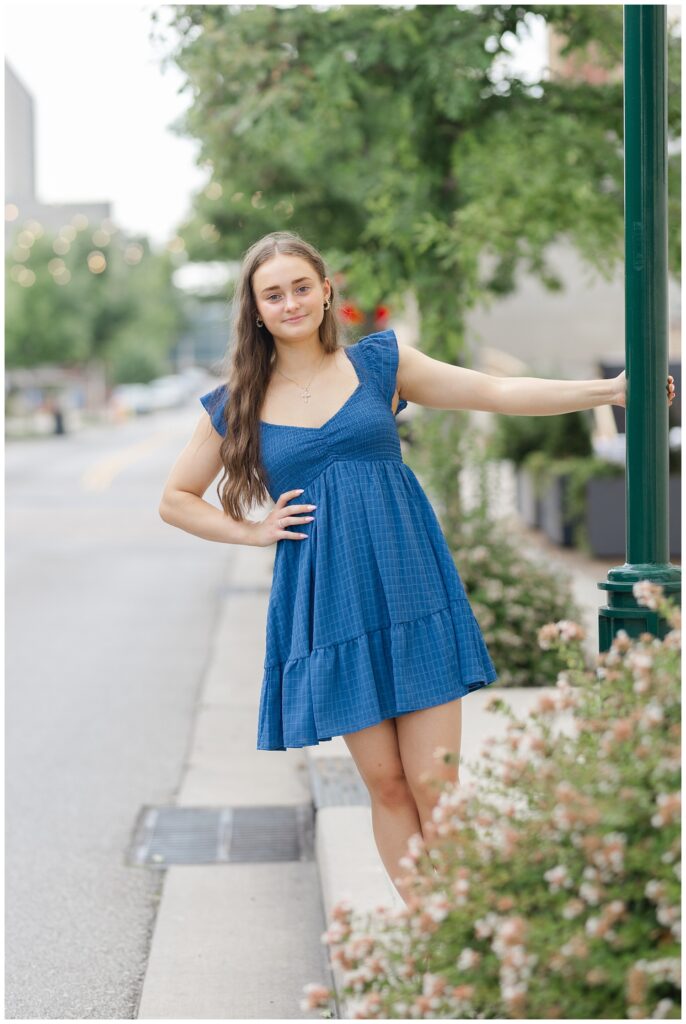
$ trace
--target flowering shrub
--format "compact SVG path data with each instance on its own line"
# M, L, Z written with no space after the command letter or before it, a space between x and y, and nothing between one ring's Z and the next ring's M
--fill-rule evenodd
M551 685L565 664L556 648L540 648L535 643L538 630L550 620L581 616L581 610L572 597L571 578L569 574L533 561L523 553L521 541L498 522L470 512L464 514L457 530L448 534L448 540L473 610L498 671L498 686L532 686Z
M543 693L527 721L519 720L501 698L494 696L489 709L508 715L506 735L489 743L472 770L477 781L468 786L443 782L432 820L411 838L402 864L409 881L408 903L399 910L379 907L373 914L356 915L345 900L336 905L323 939L343 977L339 996L349 1002L354 1019L518 1018L680 1018L680 611L656 586L645 580L633 587L637 601L658 609L672 629L661 640L648 632L633 640L622 630L591 671L584 667L579 647L584 632L570 620L547 624L539 633L539 644L564 653L568 668L559 674L554 693ZM301 1008L326 1010L334 994L322 985L308 985ZM560 711L570 720L571 731L555 730ZM438 747L434 757L449 760L454 756Z

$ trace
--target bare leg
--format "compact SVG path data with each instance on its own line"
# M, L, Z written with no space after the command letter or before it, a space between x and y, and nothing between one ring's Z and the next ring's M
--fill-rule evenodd
M395 880L408 874L407 868L400 865L399 861L407 852L408 839L415 833L422 833L417 807L408 787L406 798L400 794L398 799L393 805L371 796L372 827L377 847L385 868L401 898L406 899L407 890L405 885Z
M406 901L407 889L402 883L396 883L396 878L401 878L407 874L407 869L399 865L399 861L407 852L407 844L411 834L422 833L417 805L404 773L398 747L395 719L387 719L376 725L343 736L370 795L373 832L376 844L386 871L402 899Z
M432 813L441 792L429 784L428 779L437 779L459 785L459 763L462 727L461 698L440 705L405 714L395 720L399 748L405 774L415 799L423 832L426 821L432 820ZM435 748L441 746L456 756L457 763L446 764L433 758Z

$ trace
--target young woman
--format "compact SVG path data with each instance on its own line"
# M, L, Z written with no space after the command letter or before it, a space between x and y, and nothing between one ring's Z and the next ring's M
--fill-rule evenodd
M495 377L438 361L409 346L399 345L393 330L377 331L344 348L339 342L334 289L320 253L294 233L277 231L258 240L244 255L234 301L234 340L228 382L200 397L206 411L171 471L159 506L163 521L211 541L276 547L266 627L266 652L258 718L257 749L276 750L314 745L341 734L370 793L373 830L382 861L402 897L403 887L397 866L409 839L430 817L437 793L426 784L430 776L458 781L457 767L433 762L433 751L440 746L459 754L461 735L461 697L496 680L497 674L434 511L412 470L403 461L394 415L410 401L433 408L490 410L510 414L549 415L625 401L625 377L582 381ZM261 520L246 519L245 511L272 498L275 507ZM218 487L221 511L202 498L221 469Z

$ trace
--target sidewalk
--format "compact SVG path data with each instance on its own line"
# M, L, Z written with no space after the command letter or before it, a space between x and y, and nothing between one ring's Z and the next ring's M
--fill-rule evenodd
M320 1019L320 1013L301 1010L302 987L313 979L329 985L328 952L320 938L325 928L318 865L313 855L297 860L267 860L284 838L277 819L271 828L268 818L259 835L262 860L167 866L137 1016L143 1019ZM260 681L264 656L264 628L275 550L230 545L225 551L217 547L218 557L226 559L226 572L214 632L214 640L200 689L187 760L176 803L179 807L224 808L282 808L311 808L311 797L304 751L267 752L255 750Z
M256 751L257 716L264 655L264 630L275 550L235 546L227 549L225 582L220 598L214 638L200 692L187 761L177 800L179 807L210 808L293 808L315 810L311 855L289 860L170 865L166 871L137 1018L157 1019L320 1019L321 1012L300 1009L303 985L313 981L330 986L339 981L338 970L332 972L321 936L328 926L332 904L347 897L357 911L401 904L382 864L373 837L368 795L341 736L318 746L282 752ZM470 782L469 763L478 759L483 745L505 730L507 719L483 710L495 693L507 701L520 716L540 698L541 688L500 689L497 684L474 692L464 701L460 778ZM585 609L590 649L596 650L597 612L605 597L596 585L614 562L596 562L550 544L538 532L521 528L523 540L531 554L570 573L576 597ZM508 511L506 479L499 486L503 513ZM347 1017L345 1004L338 1015Z

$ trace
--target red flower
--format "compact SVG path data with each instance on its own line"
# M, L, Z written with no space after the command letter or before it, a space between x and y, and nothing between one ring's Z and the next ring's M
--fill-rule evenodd
M358 323L364 321L364 313L357 307L350 303L345 303L340 308L340 314L343 319L351 323Z

